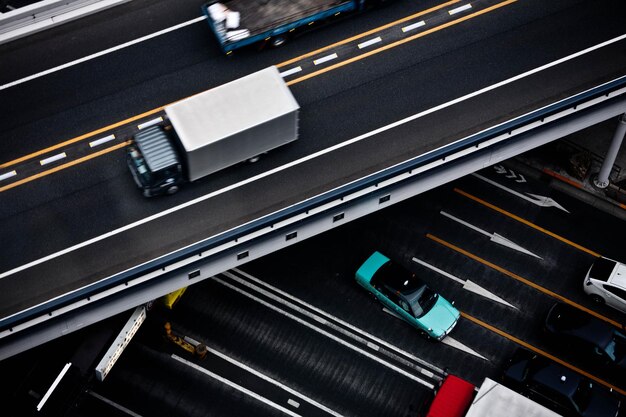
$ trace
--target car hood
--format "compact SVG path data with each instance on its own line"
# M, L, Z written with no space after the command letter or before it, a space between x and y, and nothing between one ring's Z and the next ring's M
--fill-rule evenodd
M440 295L439 295L435 304L428 313L427 313L419 319L425 326L431 329L434 337L442 337L449 333L456 323L460 315L459 311Z
M620 407L620 401L609 393L594 387L592 395L588 406L581 414L585 417L615 416Z

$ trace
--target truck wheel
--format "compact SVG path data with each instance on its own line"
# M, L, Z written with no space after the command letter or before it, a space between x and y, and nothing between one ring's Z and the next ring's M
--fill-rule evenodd
M166 192L167 192L168 196L169 195L175 194L179 189L180 188L176 185L173 185L168 188Z
M257 155L253 157L248 159L249 164L250 163L254 163L256 162L260 159L260 155Z
M283 46L286 42L287 44L287 37L280 35L270 39L270 41L269 41L272 48L277 48Z

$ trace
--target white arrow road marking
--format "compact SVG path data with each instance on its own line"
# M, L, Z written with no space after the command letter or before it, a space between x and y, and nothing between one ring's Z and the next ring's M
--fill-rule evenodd
M550 206L556 207L568 213L570 212L567 210L551 198L539 195L528 193L526 193L536 199L543 207L552 207Z
M488 360L487 358L481 355L474 350L447 335L441 342L456 349L460 350L478 357L484 360ZM402 320L402 318L395 312L390 310L383 306L383 311L388 314Z
M446 277L463 285L464 289L471 292L507 306L517 310L520 309L500 297L485 289L469 280L464 280L457 277L430 264L426 262L415 257L413 257L412 260L417 263L426 267Z
M499 188L523 199L537 205L541 207L555 207L569 213L569 211L552 199L548 197L527 193L533 197L533 199L525 195L510 189L496 182L482 176L474 172L472 175L482 180Z
M489 233L446 212L440 211L441 214L457 222L482 234L490 238L492 242L502 245L537 258L542 259L541 257L533 253L508 239L496 233Z
M509 170L501 165L497 165L493 166L493 167L497 174L505 174L510 171L510 175L504 175L508 178L520 178L515 180L515 181L519 183L523 183L527 182L525 178L522 174L518 174L514 172L515 171L509 169Z
M479 353L465 345L461 343L455 339L449 336L446 336L441 342L447 345L475 356L482 359L486 361L490 361L487 358L479 354Z
M507 169L501 165L494 165L493 167L495 171L499 174L505 174L507 171Z

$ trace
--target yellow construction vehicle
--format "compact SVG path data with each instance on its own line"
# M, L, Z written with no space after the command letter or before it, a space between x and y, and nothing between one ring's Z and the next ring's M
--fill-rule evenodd
M165 335L166 339L174 343L190 353L202 359L206 356L207 352L206 344L200 343L193 343L178 335L173 332L171 328L171 324L167 321L164 326L165 328Z

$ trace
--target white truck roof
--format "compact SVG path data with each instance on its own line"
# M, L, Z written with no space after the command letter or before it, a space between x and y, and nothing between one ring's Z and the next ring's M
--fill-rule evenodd
M237 133L248 129L299 109L297 102L276 67L272 66L201 93L168 106L165 110L183 146L188 153Z
M497 382L486 377L472 403L465 417L559 417L560 415Z

